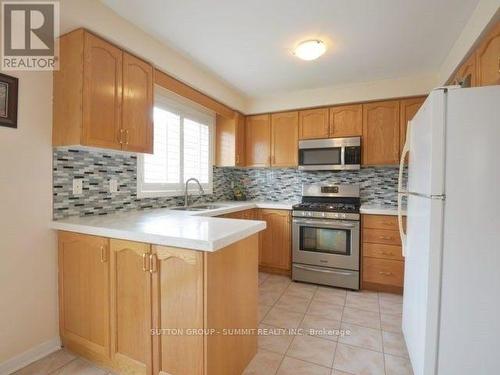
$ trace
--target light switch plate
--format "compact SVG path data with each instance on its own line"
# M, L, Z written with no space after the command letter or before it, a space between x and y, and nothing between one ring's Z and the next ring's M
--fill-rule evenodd
M115 179L110 179L109 182L109 189L110 193L117 193L118 191L118 181Z
M75 179L77 178L73 179L73 195L81 195L83 192L83 179Z

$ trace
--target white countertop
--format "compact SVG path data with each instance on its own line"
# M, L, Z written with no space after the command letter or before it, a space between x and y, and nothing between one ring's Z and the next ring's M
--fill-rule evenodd
M363 214L384 215L388 215L397 216L398 212L396 207L389 206L383 205L363 204L360 208L360 213ZM402 215L406 215L406 210L404 210Z
M167 208L124 212L99 216L77 217L71 217L51 222L53 229L126 240L205 251L215 251L247 237L265 229L267 224L262 221L219 218L209 217L254 208L291 209L294 202L260 202L247 201L243 202L220 202L212 203L223 207L205 211L180 211Z
M247 237L265 229L266 225L265 221L218 218L212 217L230 213L255 208L261 208L291 210L295 202L246 201L212 202L211 204L222 206L216 209L201 211L181 211L168 208L123 212L99 216L74 217L53 221L51 227L55 229L105 237L204 251L215 251ZM377 205L365 205L361 206L360 213L365 214L388 215L397 215L397 209L392 207Z

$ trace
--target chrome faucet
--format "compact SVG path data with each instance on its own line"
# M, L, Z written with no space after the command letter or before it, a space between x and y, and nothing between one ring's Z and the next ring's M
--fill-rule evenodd
M190 179L186 180L185 186L184 205L185 207L189 206L189 199L188 186L189 182L193 181L196 182L199 188L199 192L201 196L202 195L205 193L203 188L198 179L194 178L188 178Z

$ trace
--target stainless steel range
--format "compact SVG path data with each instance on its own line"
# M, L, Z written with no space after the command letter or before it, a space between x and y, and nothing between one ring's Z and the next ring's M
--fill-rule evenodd
M359 210L360 206L359 185L342 185L315 184L302 186L302 203L293 206L293 227L292 280L302 281L357 290L359 286L360 252L360 217Z

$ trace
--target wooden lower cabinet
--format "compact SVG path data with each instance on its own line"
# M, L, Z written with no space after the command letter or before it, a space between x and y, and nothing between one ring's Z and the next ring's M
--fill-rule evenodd
M287 210L261 209L258 218L261 220L266 221L267 227L260 235L259 262L259 268L263 271L284 274L290 274L291 266L291 213Z
M240 375L257 351L257 334L225 334L225 329L257 329L258 255L259 235L255 234L215 252L205 252L125 241L59 231L60 333L63 345L72 351L102 366L111 368L119 374L176 375ZM220 333L206 333L218 329Z
M109 317L110 313L109 252L109 239L92 236L61 232L58 239L59 251L58 255L59 267L59 297L60 313L59 317L60 333L63 345L76 352L99 363L109 362L110 358L110 324Z
M247 210L232 212L233 213L224 214L217 217L227 218L238 219L252 220L256 218L257 212L256 214L256 209L247 209Z
M153 246L153 303L153 327L159 330L159 335L154 336L154 344L153 357L154 369L153 374L204 374L204 356L203 352L204 338L203 334L193 335L179 335L174 330L204 330L204 311L203 252L158 246Z
M152 338L150 330L152 326L151 313L151 274L148 270L149 255L151 254L151 246L148 244L112 239L110 243L111 304L111 359L114 367L122 373L147 374L151 373L152 367Z
M362 289L366 289L387 292L402 293L404 282L404 260L399 233L397 216L379 215L362 215L362 273L361 277L362 283Z

